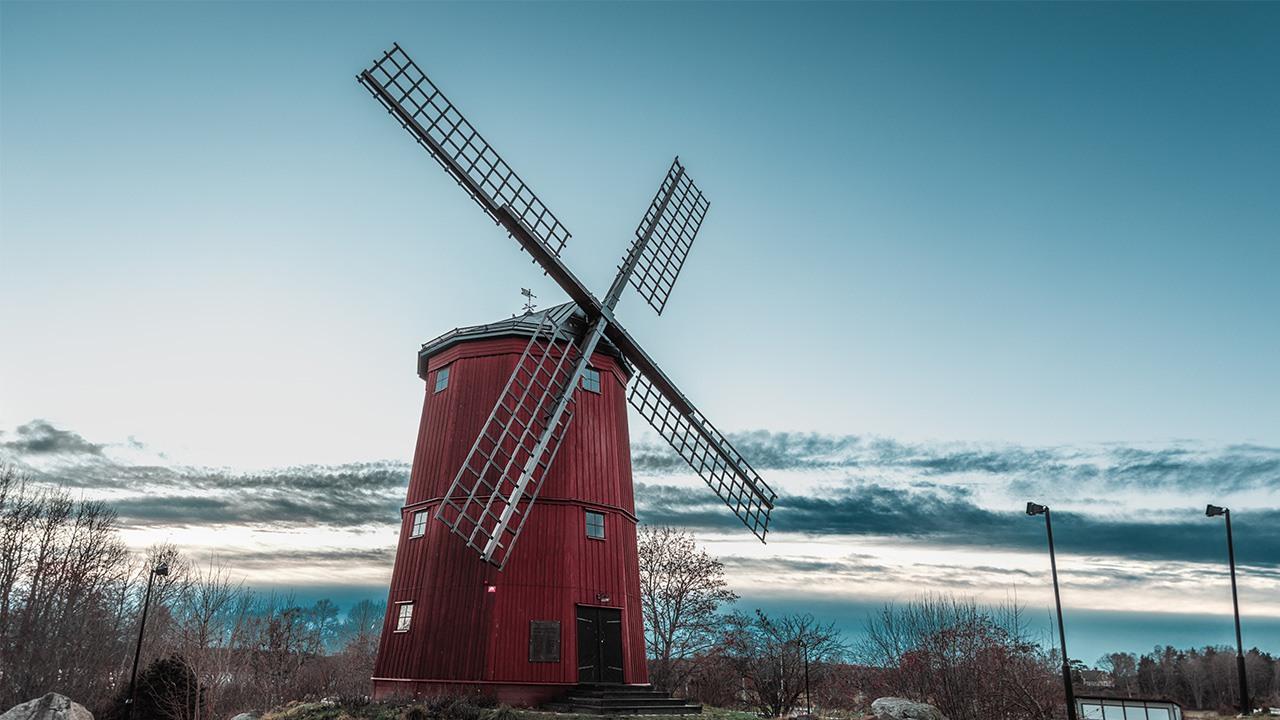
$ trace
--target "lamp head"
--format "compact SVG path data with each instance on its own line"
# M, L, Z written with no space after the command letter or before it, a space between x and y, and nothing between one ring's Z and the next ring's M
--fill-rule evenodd
M1212 517L1224 515L1228 512L1227 508L1222 507L1211 504L1207 504L1205 515L1208 517Z
M1028 502L1026 506L1026 514L1029 516L1033 516L1045 514L1050 509L1046 506L1032 502Z
M154 568L152 572L156 575L161 576L167 576L169 572L169 568L167 563L161 563Z

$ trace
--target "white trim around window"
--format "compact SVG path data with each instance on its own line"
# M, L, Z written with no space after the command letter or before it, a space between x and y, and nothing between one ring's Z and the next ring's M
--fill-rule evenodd
M590 510L586 510L584 515L586 535L589 539L604 540L606 536L605 529L605 514L600 512Z
M400 633L408 632L411 626L414 602L410 601L400 601L395 603L397 607L396 625L393 632Z
M602 386L601 379L601 374L599 370L587 366L584 370L581 382L583 390L595 393L600 395Z
M430 511L428 510L421 510L413 513L410 538L416 538L423 537L425 534Z

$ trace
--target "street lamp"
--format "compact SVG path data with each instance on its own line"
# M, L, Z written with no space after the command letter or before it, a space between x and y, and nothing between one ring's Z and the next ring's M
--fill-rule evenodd
M1225 516L1226 528L1234 614L1237 645L1237 672L1239 681L1240 709L1242 714L1248 715L1251 710L1248 694L1246 669L1243 651L1238 600L1237 596L1235 564L1230 512L1228 508L1208 504L1205 513L1207 517Z
M1065 633L1057 572L1050 511L1049 507L1032 502L1027 502L1025 513L1029 516L1044 515L1045 519L1051 563L1051 567L1060 640L1060 645L1062 652L1062 674L1065 693L1068 720L1077 720L1074 695L1067 651L1065 641Z
M167 563L160 563L153 568L149 574L147 588L144 599L137 643L133 662L129 687L129 694L125 710L125 720L130 720L134 704L136 676L143 637L153 582L156 576L167 576L169 569Z
M803 638L799 638L804 660L804 675L806 706L806 715L812 718L812 710L809 679L809 662L808 647Z

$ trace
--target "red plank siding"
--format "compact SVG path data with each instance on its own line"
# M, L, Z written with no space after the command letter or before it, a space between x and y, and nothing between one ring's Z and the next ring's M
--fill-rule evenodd
M625 390L627 373L613 357L597 352L591 364L602 372L601 394L579 390L573 419L518 542L502 573L485 563L441 522L432 518L423 537L409 538L414 512L425 510L433 514L481 429L527 343L526 337L480 339L461 342L427 359L426 393L388 600L389 605L375 667L375 695L439 693L444 688L494 694L509 702L536 702L553 696L562 685L577 683L576 604L602 605L622 609L624 677L626 683L647 683ZM529 629L531 620L560 620L561 660L555 663L529 663ZM585 509L606 513L606 540L585 537ZM415 603L410 631L395 633L397 602ZM449 366L448 388L434 393L436 370Z

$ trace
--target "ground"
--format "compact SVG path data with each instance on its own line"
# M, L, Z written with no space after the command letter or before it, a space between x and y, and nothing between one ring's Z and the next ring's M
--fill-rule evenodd
M455 701L444 699L432 699L416 703L392 702L343 701L294 702L266 713L261 720L600 720L600 716L556 713L511 708L506 706L480 707L465 701ZM758 716L749 712L705 707L701 718L708 720L758 720Z

